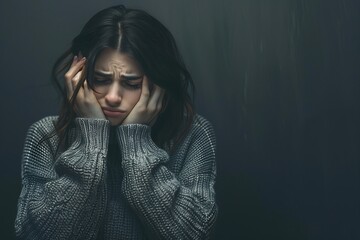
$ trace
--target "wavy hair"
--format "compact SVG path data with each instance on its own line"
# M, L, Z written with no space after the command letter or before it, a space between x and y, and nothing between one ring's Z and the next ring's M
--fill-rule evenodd
M89 86L93 88L94 68L96 60L102 50L106 48L112 48L135 59L152 82L165 89L163 108L158 117L156 123L152 126L151 137L159 147L169 146L170 152L184 137L191 126L195 113L193 101L195 94L195 87L190 74L186 68L172 35L164 25L145 11L127 8L122 5L116 5L102 10L95 14L85 25L79 34L72 41L71 47L62 54L56 61L52 70L52 78L61 93L63 99L58 119L55 125L55 130L52 135L59 135L59 143L67 145L67 137L70 129L74 127L74 121L77 116L74 107L75 100L81 85L87 80ZM69 101L66 90L64 75L71 65L73 57L80 53L88 59L82 75L71 99Z

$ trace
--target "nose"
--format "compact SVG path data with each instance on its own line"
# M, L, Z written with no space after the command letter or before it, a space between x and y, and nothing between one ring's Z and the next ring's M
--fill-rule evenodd
M105 97L105 100L108 105L112 107L115 107L120 105L122 99L122 95L121 91L122 91L119 85L115 83L113 83L109 88L107 93Z

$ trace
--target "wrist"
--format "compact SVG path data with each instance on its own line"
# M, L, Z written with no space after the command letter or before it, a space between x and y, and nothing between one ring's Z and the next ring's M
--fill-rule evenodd
M121 125L117 127L117 132L120 146L124 154L128 154L133 155L151 151L156 150L157 146L153 141L151 137L151 127L145 124L124 124L126 125Z
M105 119L93 118L87 118L79 117L75 119L75 125L79 132L79 136L81 140L80 144L83 144L88 147L92 149L106 149L108 142L109 137L110 125L109 121Z

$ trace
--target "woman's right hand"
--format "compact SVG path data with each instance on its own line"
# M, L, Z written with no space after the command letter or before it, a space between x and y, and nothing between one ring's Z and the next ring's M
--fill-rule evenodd
M102 109L95 96L92 89L88 85L86 79L83 84L80 88L75 100L75 111L79 117L90 118L98 118L105 119ZM75 56L69 70L65 73L65 77L67 93L68 100L70 100L73 95L85 65L86 59L85 57L82 58Z

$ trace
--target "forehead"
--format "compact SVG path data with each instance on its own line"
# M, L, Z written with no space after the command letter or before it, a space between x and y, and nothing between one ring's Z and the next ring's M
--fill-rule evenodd
M110 72L114 74L129 73L140 73L141 69L139 65L136 60L126 54L121 53L118 51L114 49L107 48L102 51L97 58L95 64L95 70L106 72Z

